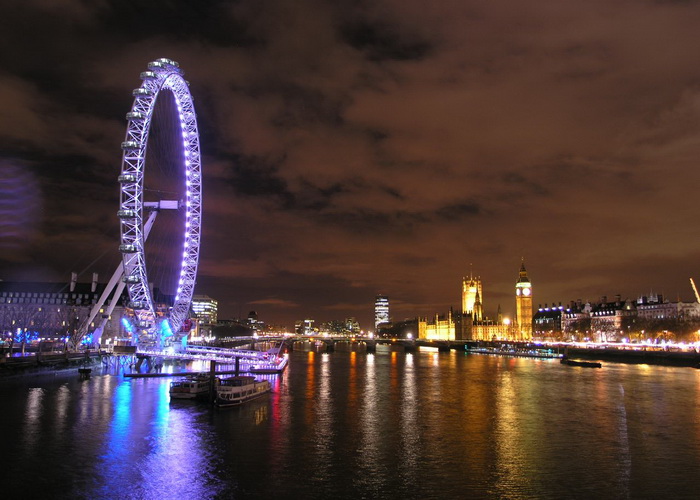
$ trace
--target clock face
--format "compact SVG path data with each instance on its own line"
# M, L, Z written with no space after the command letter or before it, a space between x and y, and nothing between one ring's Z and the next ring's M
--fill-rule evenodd
M518 288L516 290L516 294L518 297L521 293L521 290L522 289Z
M524 288L522 293L523 293L524 296L529 296L531 292L531 289L529 288Z

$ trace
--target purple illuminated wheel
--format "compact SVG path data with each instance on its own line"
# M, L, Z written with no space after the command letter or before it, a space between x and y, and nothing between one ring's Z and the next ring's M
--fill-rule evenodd
M122 255L123 279L127 286L130 300L129 306L133 309L140 329L152 334L156 326L156 320L163 316L166 322L163 327L171 333L178 332L188 317L197 274L201 231L201 163L199 137L193 100L179 64L167 58L161 58L148 64L148 70L141 73L142 85L133 91L134 100L131 110L126 116L128 122L125 139L121 146L123 151L121 174L119 180L121 190L119 215L121 230L121 243L119 248ZM144 178L149 136L156 102L164 89L161 99L168 99L172 96L179 121L176 144L176 162L181 164L183 183L180 200L144 200ZM167 314L163 315L156 310L146 267L146 240L157 214L165 210L175 210L184 211L184 225L173 231L181 233L181 264L171 272L177 273L177 288L172 306Z

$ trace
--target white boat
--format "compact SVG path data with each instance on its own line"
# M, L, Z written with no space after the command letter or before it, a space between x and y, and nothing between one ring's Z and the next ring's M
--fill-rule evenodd
M170 399L192 399L205 397L209 394L211 387L210 377L205 375L194 375L171 382L170 387Z
M271 386L269 380L257 380L252 376L235 376L233 377L221 379L216 388L216 395L215 404L219 407L237 406L254 399L258 398L271 391Z

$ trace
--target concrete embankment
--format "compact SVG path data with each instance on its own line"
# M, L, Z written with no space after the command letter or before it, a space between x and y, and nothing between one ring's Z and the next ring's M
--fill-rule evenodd
M73 366L92 365L99 362L103 354L94 350L93 352L73 353L45 353L28 355L24 356L0 357L0 374L11 374L28 371L50 368L59 369Z

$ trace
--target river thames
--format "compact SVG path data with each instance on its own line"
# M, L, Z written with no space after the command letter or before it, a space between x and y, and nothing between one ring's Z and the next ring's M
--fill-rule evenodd
M259 498L278 499L627 498L698 498L697 479L700 475L700 369L605 363L602 369L563 366L556 360L521 358L423 350L408 354L380 346L374 354L341 350L331 353L293 351L285 374L270 376L274 392L239 408L217 410L204 403L169 401L169 378L131 379L98 371L88 380L80 381L75 369L0 378L0 426L2 430L3 498L127 498L140 499Z

